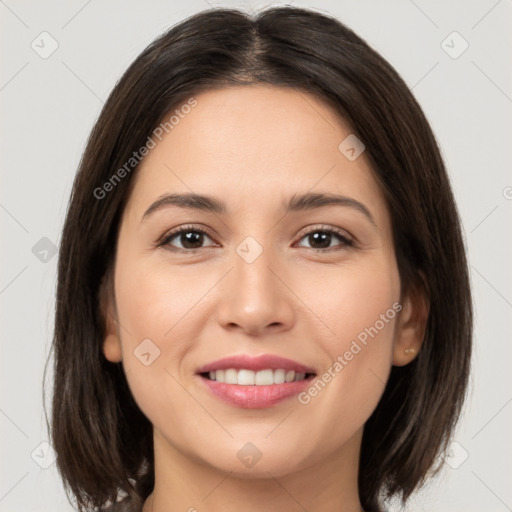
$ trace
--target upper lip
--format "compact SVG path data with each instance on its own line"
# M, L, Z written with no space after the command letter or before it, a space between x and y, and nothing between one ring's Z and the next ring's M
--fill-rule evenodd
M225 369L246 369L254 371L258 371L268 369L276 370L277 369L283 369L287 371L293 370L297 373L315 373L314 369L292 360L277 355L265 354L257 356L253 356L244 354L230 356L214 361L203 366L198 369L196 373L203 373Z

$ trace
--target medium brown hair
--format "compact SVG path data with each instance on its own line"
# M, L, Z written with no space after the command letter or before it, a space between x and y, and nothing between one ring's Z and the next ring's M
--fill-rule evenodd
M365 511L381 511L385 499L398 495L404 502L435 466L454 429L466 392L470 360L472 329L472 309L468 273L460 222L444 164L431 129L418 103L393 67L356 34L333 17L310 10L280 6L251 15L232 9L213 9L196 14L165 32L139 55L113 89L91 133L75 179L64 226L59 255L54 340L54 380L50 435L66 490L72 493L80 511L114 501L120 488L139 508L154 487L152 426L132 398L121 364L109 363L101 352L105 326L100 306L101 283L113 268L120 220L138 167L118 181L106 197L98 198L97 190L140 149L168 112L202 90L260 83L293 88L320 97L342 116L360 140L389 207L402 290L420 289L428 298L430 308L424 342L418 357L409 365L393 368L379 405L365 425L360 459L359 494Z

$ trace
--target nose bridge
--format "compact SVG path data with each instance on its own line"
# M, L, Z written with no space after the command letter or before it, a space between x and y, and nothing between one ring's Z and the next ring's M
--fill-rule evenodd
M234 259L234 285L236 289L238 298L245 304L245 308L247 312L260 310L263 312L263 305L268 305L276 299L276 294L282 293L282 290L278 290L276 284L275 279L269 269L272 260L276 260L272 256L272 249L267 246L265 249L252 237L247 237L236 249L236 256Z
M273 277L269 269L270 264L272 259L270 251L261 249L261 253L256 247L246 243L237 247L237 255L234 262L234 272L235 286L239 288L239 295L247 298L251 297L255 300L262 299L265 294L272 294L276 292L274 289L276 283L272 283L270 278Z
M251 333L260 333L269 328L276 329L288 329L293 321L293 307L290 296L286 292L286 288L274 274L274 267L279 267L276 256L271 248L266 248L252 237L247 237L237 246L232 260L233 264L233 269L230 275L219 306L219 321L225 326L236 326Z

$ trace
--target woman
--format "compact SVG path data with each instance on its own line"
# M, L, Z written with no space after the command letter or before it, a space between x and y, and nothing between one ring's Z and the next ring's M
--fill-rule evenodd
M115 511L234 510L382 511L388 498L407 499L437 467L460 413L468 380L472 323L471 297L460 223L446 171L430 127L410 91L391 66L352 31L333 18L310 10L283 7L268 9L252 17L240 11L219 8L197 14L160 36L135 60L113 90L91 134L73 188L60 248L55 333L55 375L51 433L61 475L81 511L94 507Z

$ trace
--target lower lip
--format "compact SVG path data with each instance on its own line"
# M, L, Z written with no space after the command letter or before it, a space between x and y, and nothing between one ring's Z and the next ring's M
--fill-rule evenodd
M216 397L231 405L242 408L255 409L270 407L298 394L310 385L313 376L300 381L295 381L288 383L268 385L243 385L223 383L209 379L200 375L199 377Z

